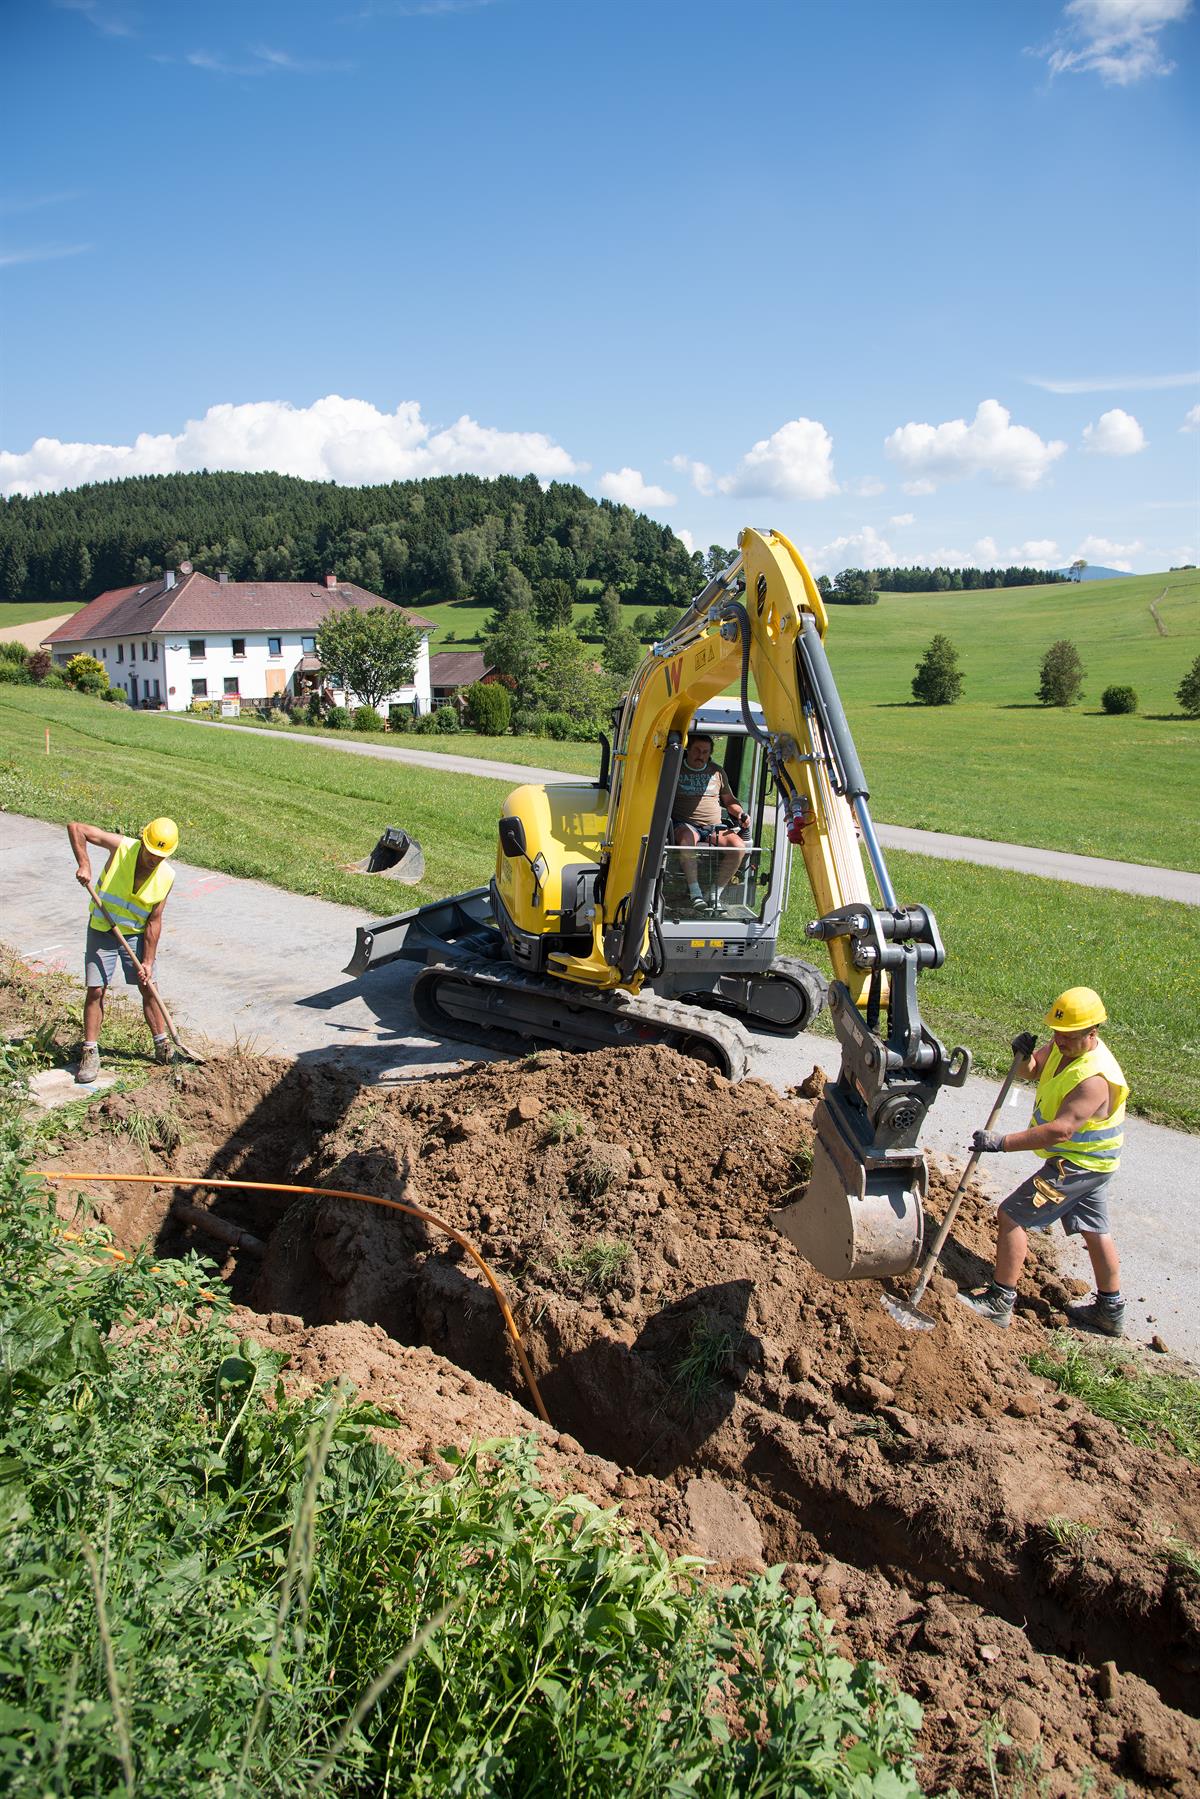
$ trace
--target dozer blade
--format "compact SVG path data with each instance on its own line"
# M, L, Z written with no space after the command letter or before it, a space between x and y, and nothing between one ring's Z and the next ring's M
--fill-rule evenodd
M802 1198L770 1214L770 1221L822 1274L835 1279L885 1279L908 1272L920 1258L924 1232L923 1200L928 1186L925 1156L918 1150L897 1150L863 1156L843 1131L823 1101L816 1111L812 1174Z

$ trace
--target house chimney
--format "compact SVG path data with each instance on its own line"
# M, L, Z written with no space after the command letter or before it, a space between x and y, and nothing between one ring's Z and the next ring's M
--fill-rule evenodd
M332 590L337 586L337 578L335 574L331 573L326 573L324 577L324 584L326 588Z
M229 570L220 570L218 573L218 583L225 586L229 581Z
M168 569L164 571L163 582L164 591L168 591L174 588L176 582L175 569Z
M193 571L193 565L189 560L183 560L179 566L179 572L185 576L190 575Z

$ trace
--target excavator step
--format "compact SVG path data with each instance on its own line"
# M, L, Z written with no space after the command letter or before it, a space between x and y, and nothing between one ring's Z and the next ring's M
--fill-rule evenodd
M751 1039L736 1022L657 995L561 990L502 962L432 966L419 973L412 990L412 1001L418 1016L431 1032L499 1049L531 1043L574 1051L658 1043L704 1062L735 1082L747 1076L751 1065Z

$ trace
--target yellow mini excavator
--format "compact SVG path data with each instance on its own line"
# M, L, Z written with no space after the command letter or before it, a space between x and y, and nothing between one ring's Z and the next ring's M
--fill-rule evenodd
M842 1069L817 1106L812 1177L803 1196L772 1219L820 1271L836 1278L887 1277L913 1268L922 1250L927 1169L918 1134L940 1085L962 1085L971 1064L967 1049L947 1050L920 1020L917 971L940 966L945 954L933 914L924 906L898 904L871 818L866 782L825 652L826 608L800 555L781 533L746 529L732 564L709 582L667 637L650 650L617 711L612 745L602 738L598 780L518 787L503 804L495 874L489 885L360 928L348 973L358 975L398 958L423 964L411 994L416 1011L434 1034L496 1045L523 1041L581 1050L654 1041L698 1057L736 1080L749 1071L753 1029L791 1033L804 1028L826 999L842 1051ZM689 731L714 737L715 755L749 823L748 839L737 851L675 848L669 828ZM818 914L806 934L826 945L834 976L775 952L795 845L801 853ZM879 892L874 904L863 860L864 848ZM737 682L740 699L718 698Z

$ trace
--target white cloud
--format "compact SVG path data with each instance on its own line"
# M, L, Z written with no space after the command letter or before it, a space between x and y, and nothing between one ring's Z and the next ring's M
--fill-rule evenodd
M911 497L925 497L936 493L936 483L927 479L920 479L902 483L902 490Z
M692 533L685 528L677 526L672 526L673 534L683 543L689 554L695 553L695 543Z
M202 49L187 52L183 59L190 66L206 72L233 77L254 77L276 73L308 74L347 73L355 66L348 61L297 58L289 52L264 45L250 46L250 61L236 62L221 54ZM172 61L171 57L155 57L159 61Z
M974 558L978 564L994 564L999 560L1000 551L993 537L988 535L976 540L973 548Z
M1132 572L1132 565L1129 559L1145 548L1143 542L1138 540L1125 544L1118 543L1098 535L1091 535L1081 541L1071 560L1082 558L1092 563L1116 568L1126 572Z
M1045 57L1053 74L1096 73L1106 85L1129 85L1151 76L1166 76L1176 66L1164 56L1159 40L1163 31L1170 25L1181 23L1191 12L1191 0L1071 0L1064 10L1063 23L1052 41L1035 52Z
M844 483L844 491L852 496L866 498L873 498L886 491L885 484L874 476L863 476Z
M1064 379L1025 377L1027 383L1049 392L1062 395L1114 391L1142 391L1172 389L1200 384L1200 371L1194 370L1178 374L1106 376Z
M1190 408L1180 429L1183 432L1200 430L1200 403Z
M368 402L329 395L304 408L278 401L215 405L199 420L189 420L179 434L140 434L132 444L64 443L54 438L40 438L24 453L0 452L0 494L32 493L134 475L199 470L270 471L349 484L375 483L453 473L536 475L544 481L569 478L587 468L552 439L538 432L504 432L464 416L436 431L422 417L418 401L405 401L392 413L381 412Z
M93 247L90 243L67 245L47 245L0 253L0 267L14 266L68 258L89 252Z
M832 470L832 439L821 422L800 417L786 423L769 437L754 444L734 471L720 480L718 485L723 493L739 496L763 496L784 499L823 499L839 491Z
M983 473L997 482L1027 490L1037 485L1067 446L1062 441L1044 442L1032 428L1012 424L1010 412L993 398L981 401L971 424L960 418L935 425L912 422L898 428L885 439L885 453L916 477L948 479Z
M891 516L888 520L889 527L903 527L913 524L915 516L913 513L909 512Z
M136 35L129 21L119 14L109 12L98 5L97 0L53 0L53 4L60 10L76 12L84 16L91 25L103 35L118 37L130 37Z
M1043 567L1055 565L1060 555L1058 543L1050 538L1040 540L1026 540L1021 546L1016 546L1009 551L1009 560L1014 563Z
M626 466L617 471L608 471L601 476L598 484L600 491L605 497L638 510L666 507L676 504L676 496L657 485L646 483L639 470Z
M865 525L855 532L839 536L828 543L817 547L806 547L803 552L805 560L814 573L835 574L848 567L870 568L895 565L896 557L892 546L869 525Z
M681 454L677 454L669 459L669 465L687 476L697 491L706 496L712 496L717 490L717 479L714 472L709 465Z
M1114 408L1102 414L1096 423L1087 425L1082 434L1085 449L1093 453L1112 456L1126 456L1136 454L1146 448L1146 439L1141 425L1132 415L1120 408Z

